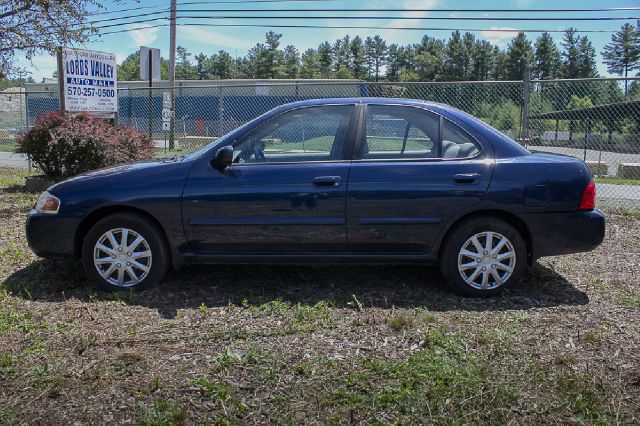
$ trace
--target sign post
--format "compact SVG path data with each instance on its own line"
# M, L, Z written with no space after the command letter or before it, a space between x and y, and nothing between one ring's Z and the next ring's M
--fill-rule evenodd
M85 111L101 113L117 113L118 109L116 56L111 53L78 49L61 48L58 52L58 76L60 84L60 106L61 112L80 112Z
M153 122L152 109L153 104L152 85L152 81L158 81L161 79L160 70L160 49L141 46L140 49L140 80L148 80L149 89L148 110L148 129L149 135L152 139L153 128L152 126Z
M171 132L171 124L173 116L172 105L172 99L171 92L163 92L163 98L162 121L162 129L165 133L165 153L166 151L166 132ZM170 149L174 149L171 143L171 138L170 140Z

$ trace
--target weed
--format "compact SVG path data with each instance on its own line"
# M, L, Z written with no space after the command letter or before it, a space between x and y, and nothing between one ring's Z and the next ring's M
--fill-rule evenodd
M395 332L397 332L408 329L413 325L414 321L414 317L407 313L402 311L392 316L388 320L388 324L389 328Z
M233 389L228 383L211 381L207 378L200 378L189 381L189 386L192 387L199 388L202 396L208 399L210 399L216 402L225 402L229 397Z
M145 412L139 422L140 426L177 426L184 425L186 421L186 411L181 406L174 402L164 399L157 400L152 408Z
M208 316L209 310L205 303L204 302L199 306L199 310L202 317L205 318Z

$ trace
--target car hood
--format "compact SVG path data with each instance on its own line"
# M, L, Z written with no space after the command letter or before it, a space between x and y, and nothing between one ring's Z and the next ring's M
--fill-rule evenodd
M105 168L83 173L57 183L48 188L51 191L56 192L81 185L83 186L105 181L119 181L122 179L128 179L131 184L147 177L162 175L165 170L174 169L185 165L184 157L178 157L169 159L153 159L107 167Z

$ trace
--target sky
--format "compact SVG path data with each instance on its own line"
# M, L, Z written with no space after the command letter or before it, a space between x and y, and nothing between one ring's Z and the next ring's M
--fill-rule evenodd
M505 48L516 33L506 31L491 32L487 29L500 30L508 29L525 30L539 29L550 30L563 30L571 26L581 30L618 30L626 21L635 25L635 20L611 21L571 21L570 18L604 16L602 12L586 13L535 13L518 15L513 13L409 12L400 13L378 12L366 16L444 17L449 18L460 16L481 17L502 17L517 16L562 18L556 21L461 21L448 19L433 21L397 20L310 20L308 12L291 12L283 15L293 15L297 18L279 22L289 24L314 24L358 26L457 28L463 32L467 27L482 31L471 31L477 36ZM184 15L213 16L210 12L191 12L204 9L283 9L336 8L453 9L460 10L477 8L492 9L538 9L616 7L639 7L638 0L612 0L605 2L601 0L499 0L480 2L476 0L335 0L329 1L244 4L206 4L202 1L178 0L178 16ZM239 58L258 42L264 42L264 35L270 28L206 27L177 26L177 44L184 47L195 55L201 52L210 55L222 49ZM363 38L379 34L390 44L418 43L424 34L447 40L451 31L419 31L411 30L271 28L282 35L281 47L292 44L302 52L326 40L332 42L348 34L352 37L359 35ZM137 30L115 34L105 34L86 44L84 48L115 53L119 63L131 53L144 46L159 48L163 57L168 58L169 44L169 27L141 28L150 25L166 23L158 21L121 27L101 29L103 33L127 28ZM136 7L145 7L141 10L97 15L92 19L104 19L158 12L169 7L170 0L124 1L116 5L105 0L106 11L113 12ZM32 72L31 76L37 81L51 76L56 67L55 57L44 54L35 57L31 64L18 54L18 64ZM611 32L587 34L594 46L598 55L598 70L602 76L610 76L601 62L601 51L611 38ZM183 19L177 22L205 22L213 24L251 23L269 25L275 23L269 20L212 20L208 21ZM609 11L605 16L630 17L640 17L640 11L621 11L613 13ZM95 25L107 25L112 23L155 18L163 15L151 15L127 20L101 23ZM532 32L526 34L532 42L540 34ZM562 37L561 33L552 34L558 46ZM343 16L359 16L353 12L339 14ZM326 16L332 13L315 14Z

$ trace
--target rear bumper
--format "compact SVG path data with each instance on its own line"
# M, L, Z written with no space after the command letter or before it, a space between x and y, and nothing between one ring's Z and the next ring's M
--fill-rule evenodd
M26 235L29 246L36 255L47 258L75 258L74 241L75 232L80 221L78 218L71 218L58 215L44 214L31 210L27 216L26 225Z
M580 211L565 213L547 213L526 215L525 221L529 227L532 238L532 254L533 260L545 256L551 256L590 251L594 249L602 243L605 235L605 218L602 212L596 209L591 211Z

